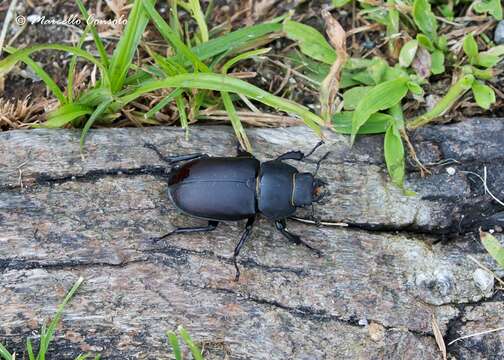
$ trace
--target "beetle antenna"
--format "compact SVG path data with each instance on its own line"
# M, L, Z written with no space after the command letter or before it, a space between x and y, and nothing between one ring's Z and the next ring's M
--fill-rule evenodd
M317 162L316 169L314 173L314 176L316 176L320 167L322 161L324 161L329 156L330 152L327 152L325 155L320 158Z

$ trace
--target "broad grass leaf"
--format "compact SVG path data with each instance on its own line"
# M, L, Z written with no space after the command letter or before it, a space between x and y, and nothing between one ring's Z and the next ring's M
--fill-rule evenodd
M289 52L287 55L292 64L293 68L297 68L315 84L319 86L329 73L330 69L329 65L315 60L307 56L302 53L297 49ZM340 88L343 88L343 82L347 87L359 84L348 77L352 75L347 71L342 71L342 78L340 82ZM345 79L345 74L347 76Z
M479 53L478 52L478 46L476 42L472 33L467 35L464 38L463 45L463 49L465 53L469 58L471 64L476 63L478 58Z
M371 115L379 111L385 110L399 103L406 95L408 91L408 85L407 87L408 78L403 77L396 79L387 81L375 86L364 96L357 106L353 115L352 124L352 130L351 143L353 144L357 133L362 125L365 124Z
M55 110L47 114L47 121L42 124L43 127L50 128L59 128L64 126L72 121L86 115L93 113L93 108L85 105L74 103L61 106Z
M266 23L255 25L237 30L215 38L208 41L195 47L191 48L192 53L199 59L203 61L223 53L231 53L233 52L249 46L263 37L270 34L282 31L282 24L276 23ZM171 58L176 61L181 59L181 55L177 55Z
M479 53L478 64L479 65L486 68L492 67L502 60L502 58L504 55L504 45L500 45L492 48L484 52Z
M399 132L392 122L387 129L384 140L384 153L388 171L393 183L402 188L404 188L405 167L405 155L404 146Z
M112 94L108 88L99 87L97 88L91 89L84 92L78 99L76 103L90 107L95 107L101 104L102 102L107 101L112 98Z
M283 29L289 39L293 40L298 42L301 51L306 55L326 64L332 65L335 61L337 56L335 51L327 41L322 34L312 27L292 20L286 20L283 25Z
M380 113L372 114L366 123L359 128L358 134L378 134L385 133L390 122L393 121L393 117L387 114ZM339 133L346 134L351 134L352 130L352 123L353 111L344 111L333 115L332 121L333 129L334 130Z
M419 45L420 45L431 52L435 50L434 44L433 43L428 37L423 34L417 34L416 40L418 41Z
M481 0L474 5L474 10L479 13L483 13L487 12L494 17L498 21L503 19L503 12L501 2L501 0Z
M492 104L496 102L496 98L494 90L490 87L486 85L479 81L474 81L472 85L472 90L476 103L482 108L488 110Z
M414 94L420 96L424 94L422 87L417 83L412 81L408 81L407 84L409 91Z
M434 14L431 9L431 6L428 0L415 0L413 4L413 9L412 11L413 19L415 23L423 34L425 34L433 43L437 43L437 30L438 26L436 18Z
M432 74L436 75L444 73L445 69L444 62L445 62L445 58L444 53L440 50L435 50L432 53L431 62L432 60L431 68Z
M406 68L410 66L414 59L418 48L418 41L416 40L411 40L407 42L406 42L401 49L399 56L399 62L401 66Z
M355 109L359 103L364 97L373 87L371 86L358 86L352 88L348 90L343 94L344 108L346 110L355 110Z
M484 247L488 252L501 267L504 268L504 249L496 238L489 233L480 231L480 238Z

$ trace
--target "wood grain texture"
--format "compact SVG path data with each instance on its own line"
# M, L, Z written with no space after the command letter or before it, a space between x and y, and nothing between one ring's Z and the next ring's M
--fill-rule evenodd
M234 134L225 127L193 127L188 141L180 130L172 128L94 130L89 135L84 156L79 153L78 132L66 130L11 131L0 135L0 341L22 351L24 337L40 327L42 321L51 315L73 281L81 274L87 280L67 310L53 348L63 360L85 351L100 352L105 359L143 358L147 359L170 358L164 332L182 324L206 350L207 359L245 359L440 358L430 326L433 313L447 342L469 330L467 317L477 313L498 323L501 294L492 286L483 287L484 277L466 255L472 255L502 276L473 233L489 216L504 210L487 195L472 171L482 174L483 166L488 168L489 185L496 196L502 195L504 128L502 120L478 119L453 125L421 129L411 136L421 160L431 165L432 175L424 178L410 166L406 185L417 193L408 197L388 182L382 156L382 136L362 137L351 150L346 137L330 133L324 150L332 152L319 173L329 184L330 195L326 203L315 208L324 220L348 222L348 228L311 226L289 221L289 229L323 251L324 257L318 258L304 248L286 242L266 219L260 219L239 260L243 275L239 283L233 282L232 252L245 223L222 223L214 233L177 235L155 245L150 239L175 227L202 223L177 212L166 196L165 166L143 143L157 144L166 154L205 152L215 156L232 156L235 152ZM308 151L318 140L303 126L284 129L252 129L248 131L259 159L270 159L290 149ZM447 349L462 359L504 356L504 339L497 334L472 347L459 341ZM471 319L481 330L486 324L474 315ZM314 169L313 163L295 165L307 171ZM325 152L320 149L312 162ZM456 170L451 176L446 167Z

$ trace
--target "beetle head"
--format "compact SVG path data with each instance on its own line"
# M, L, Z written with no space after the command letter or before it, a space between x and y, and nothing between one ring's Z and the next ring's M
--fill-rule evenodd
M299 173L295 175L295 182L293 196L293 204L297 207L302 207L310 205L314 202L318 202L326 195L326 191L324 189L327 184L322 180L318 178L315 178L313 174L309 173Z
M293 204L297 207L307 206L317 202L320 202L328 193L326 189L327 183L319 178L316 177L322 161L324 161L329 156L330 152L328 152L318 160L314 174L308 173L297 173L294 177L294 190L292 199Z
M318 178L314 178L313 186L312 201L312 202L317 203L321 201L328 193L327 188L326 190L327 183L324 181Z

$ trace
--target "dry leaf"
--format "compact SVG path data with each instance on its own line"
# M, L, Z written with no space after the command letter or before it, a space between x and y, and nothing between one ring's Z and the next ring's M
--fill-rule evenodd
M436 319L434 315L432 315L432 327L436 342L442 354L443 358L443 360L447 360L447 354L446 347L442 334L440 330Z
M322 15L326 24L326 32L329 38L331 45L336 49L337 58L331 67L330 71L322 83L320 93L320 98L322 109L322 116L329 125L330 119L334 111L337 95L338 94L342 68L346 62L348 57L346 50L346 34L343 28L340 24L327 10L323 10Z

